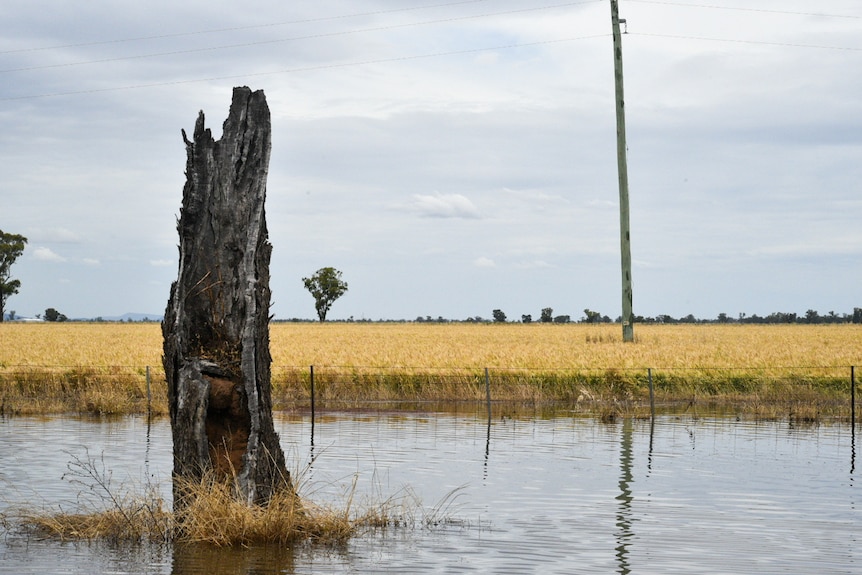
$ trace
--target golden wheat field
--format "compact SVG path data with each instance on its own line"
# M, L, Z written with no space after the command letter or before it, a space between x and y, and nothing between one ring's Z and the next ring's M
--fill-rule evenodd
M545 369L593 368L610 369L649 368L843 366L862 365L862 326L850 324L834 325L636 325L636 342L623 344L619 325L557 324L523 324L309 323L274 323L271 327L271 350L274 366L304 366L452 368L481 368L488 367ZM1 323L0 332L0 368L21 367L161 366L161 327L155 323L51 323L33 324Z
M623 343L619 325L564 324L273 323L270 336L273 361L273 392L276 403L288 404L307 394L309 366L313 364L324 399L328 381L331 397L445 399L455 396L481 397L483 386L481 374L487 367L501 383L494 393L517 400L572 400L605 397L644 397L648 367L659 394L736 393L766 397L765 381L775 392L775 381L813 383L832 389L841 388L851 365L862 365L862 325L636 325L634 343ZM146 410L145 369L151 367L152 402L163 412L164 378L161 369L161 327L154 323L56 323L34 324L0 323L0 379L3 411L68 411L124 412ZM353 384L349 391L331 387L340 378ZM16 402L16 393L26 398Z

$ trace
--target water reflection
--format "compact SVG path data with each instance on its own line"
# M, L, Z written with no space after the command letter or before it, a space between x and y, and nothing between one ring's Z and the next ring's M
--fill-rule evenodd
M160 575L201 575L211 573L448 573L452 572L537 573L685 573L752 572L752 564L761 572L852 572L862 561L858 538L862 525L855 482L855 433L839 422L789 431L789 422L742 422L722 417L660 416L653 422L626 419L610 425L572 413L485 417L484 406L475 414L454 416L424 413L332 413L317 417L312 436L308 414L277 417L276 425L289 458L302 468L306 496L316 503L342 509L346 490L359 475L355 504L380 502L408 487L422 502L415 527L362 534L338 549L309 546L226 550L196 544L140 553L88 545L0 536L0 573L103 572ZM170 495L171 437L167 419L14 418L0 421L0 516L10 503L35 502L53 508L74 506L78 492L61 480L71 455L102 455L118 483L154 476ZM457 506L436 515L445 519L430 530L420 520L457 488Z
M647 466L648 474L652 471L652 467L654 444L655 422L655 417L651 417L650 420L649 443L647 462Z
M485 445L484 462L483 479L487 479L489 458L490 456L491 432L492 419L491 418L490 411L489 414L487 424L486 441Z
M856 458L855 440L856 436L855 431L855 425L851 425L851 455L850 474L853 475L855 471L855 456Z
M203 544L174 545L171 569L171 575L238 575L291 574L295 572L295 560L294 549L289 546L271 546L236 548L224 548Z
M631 485L633 478L632 466L633 462L633 422L628 418L623 421L620 445L620 470L619 489L620 493L616 498L618 505L616 528L617 545L615 549L618 563L618 572L622 575L627 575L631 572L628 558L630 541L633 537L632 529L632 503L633 499Z

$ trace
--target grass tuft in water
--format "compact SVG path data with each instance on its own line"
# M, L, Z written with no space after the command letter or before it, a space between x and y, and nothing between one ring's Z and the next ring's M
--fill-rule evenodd
M189 498L187 506L179 513L169 511L156 486L147 484L143 489L131 489L123 485L115 486L103 459L87 455L83 458L73 455L65 479L80 487L75 512L50 510L17 512L16 518L8 514L0 518L7 529L13 523L40 536L65 540L105 541L111 543L132 542L201 543L222 547L274 544L280 545L302 542L329 544L344 543L358 533L394 527L406 527L415 522L418 501L408 489L397 495L358 507L354 505L356 477L342 507L316 505L288 489L278 493L265 506L249 505L237 499L232 482L209 475L198 481L185 480L183 487ZM424 516L428 525L443 521L449 504L444 508L436 508Z

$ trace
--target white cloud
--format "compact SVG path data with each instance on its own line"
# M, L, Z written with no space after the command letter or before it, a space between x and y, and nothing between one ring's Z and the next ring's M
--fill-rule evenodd
M38 260L42 261L55 262L65 262L66 258L63 257L53 251L49 248L42 246L38 246L33 251L33 257Z
M272 114L273 153L267 185L268 225L274 247L272 265L273 313L280 317L308 316L309 298L297 278L326 264L345 270L352 292L336 305L336 317L465 317L485 313L489 296L507 307L564 301L616 315L619 284L618 184L607 6L597 1L474 19L480 6L456 2L425 10L370 13L378 1L292 3L288 19L281 4L264 0L243 24L297 20L297 25L231 30L239 10L214 12L203 26L190 3L163 3L162 10L96 0L74 5L58 3L58 18L41 19L39 2L9 2L0 23L5 68L33 68L0 85L4 105L0 199L13 208L0 227L31 239L15 274L29 287L15 297L15 307L32 316L50 303L77 317L107 315L118 309L160 310L176 263L176 222L186 157L179 130L192 131L199 109L218 138L234 84L265 89ZM763 0L784 14L634 2L626 8L630 29L625 45L632 244L638 314L714 316L715 309L763 314L821 306L843 312L856 306L862 269L853 265L862 247L856 223L861 206L855 188L862 175L862 116L856 113L862 76L846 73L858 66L858 19L804 16L803 0ZM166 20L178 31L224 29L208 36L208 46L249 44L241 48L197 53L199 38L184 35L155 38L138 52L173 55L115 60L116 46L91 41L148 36ZM345 29L376 28L360 34L329 35L339 22L320 18L368 11L361 21L344 21ZM496 278L485 290L457 290L450 278L462 273L465 286L490 274ZM853 15L859 0L833 0L829 13ZM308 35L285 52L264 41ZM438 24L393 28L409 19L438 19ZM58 266L80 291L57 285ZM507 1L514 9L534 7L528 0ZM14 50L75 44L75 49ZM805 45L834 45L845 50L811 49ZM54 98L15 98L69 92ZM402 59L447 51L448 56ZM79 60L88 66L54 66Z
M480 216L477 208L470 199L463 195L459 194L440 194L439 192L432 195L425 195L417 194L413 196L415 200L414 205L421 215L428 217L453 218L479 218Z

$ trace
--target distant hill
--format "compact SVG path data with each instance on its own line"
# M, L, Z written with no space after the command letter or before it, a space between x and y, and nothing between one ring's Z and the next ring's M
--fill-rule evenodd
M163 318L163 314L150 313L152 314L138 313L133 313L126 313L119 316L101 316L101 319L107 321L121 321L125 322L130 321L136 322L137 321L154 321L161 322Z

